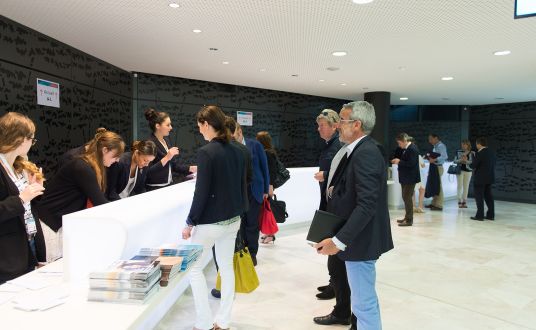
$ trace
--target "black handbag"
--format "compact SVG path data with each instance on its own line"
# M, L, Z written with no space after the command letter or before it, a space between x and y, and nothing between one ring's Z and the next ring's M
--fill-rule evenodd
M272 212L275 218L277 223L283 223L285 222L287 217L288 217L288 213L286 211L286 204L284 201L278 200L277 199L276 195L274 194L273 198L269 198L269 202L271 207Z
M286 182L290 179L290 173L285 167L283 163L278 158L276 159L277 167L276 178L275 178L273 186L274 186L274 189L280 187Z
M447 170L448 174L458 175L461 174L461 166L458 164L451 164Z

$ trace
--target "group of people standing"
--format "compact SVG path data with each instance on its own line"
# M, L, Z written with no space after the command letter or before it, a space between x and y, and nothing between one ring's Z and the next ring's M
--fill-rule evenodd
M405 215L403 219L397 220L399 226L413 226L413 212L422 212L422 202L425 197L432 197L432 202L425 206L434 211L442 211L444 199L441 178L444 172L444 163L448 159L446 147L437 134L429 134L428 141L433 147L432 151L426 154L425 158L429 161L430 165L425 184L422 184L424 177L422 170L425 166L421 155L411 136L405 133L401 133L396 136L398 147L390 163L398 165L398 175L402 190L402 197L405 208ZM461 149L457 150L453 163L448 172L457 176L457 196L459 208L467 208L467 198L471 179L474 173L474 194L477 207L477 214L471 220L484 220L484 200L488 208L485 218L494 221L494 204L491 187L495 179L495 155L487 146L487 141L483 136L476 140L477 152L472 150L471 142L466 139L461 142ZM419 195L419 205L414 206L415 190Z
M316 296L320 299L336 298L336 304L330 314L313 318L314 323L322 325L351 325L350 329L381 329L381 321L379 305L375 287L376 275L375 263L381 255L393 248L387 199L387 169L382 147L369 135L375 125L375 111L372 105L362 100L343 105L339 113L329 109L323 110L317 118L318 131L325 144L319 159L320 171L313 176L319 181L321 200L319 208L347 220L341 230L334 236L315 245L318 253L328 256L329 284L317 288L321 292Z

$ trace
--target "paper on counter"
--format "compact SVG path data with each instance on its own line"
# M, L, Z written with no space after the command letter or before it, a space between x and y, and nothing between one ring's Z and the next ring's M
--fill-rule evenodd
M29 291L27 293L14 298L12 301L14 308L26 311L43 311L62 304L66 302L69 296L69 291L66 287L62 286L55 286L42 291L33 292Z
M0 292L13 293L17 293L22 291L26 289L23 287L8 283L4 283L6 284L0 285Z
M12 293L7 293L1 292L0 295L0 305L1 305L7 302L12 299L15 295Z
M24 277L20 277L13 280L7 281L7 283L32 290L39 290L47 287L50 286L50 283L40 279L32 277L28 277L22 276Z

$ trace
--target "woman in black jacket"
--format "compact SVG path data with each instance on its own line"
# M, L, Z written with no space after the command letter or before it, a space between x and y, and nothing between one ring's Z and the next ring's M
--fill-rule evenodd
M267 159L270 180L269 187L269 197L272 198L274 194L274 182L276 178L278 168L277 163L278 158L274 146L273 148L272 139L270 135L267 131L262 131L257 133L256 138L262 145L265 151ZM261 237L261 243L266 244L275 242L275 235L266 235Z
M109 201L113 201L146 192L145 186L146 180L147 167L150 162L154 160L156 152L156 145L151 140L145 141L135 141L131 148L131 152L124 153L121 157L118 162L109 167L107 173L107 184L106 195Z
M29 118L19 113L9 112L0 118L0 267L0 285L4 282L15 278L33 270L37 264L38 259L44 262L44 244L42 240L42 234L38 219L33 212L32 201L38 196L43 194L43 176L39 169L32 163L26 160L27 154L30 148L35 142L35 125ZM36 247L37 236L41 237L42 246Z
M205 106L197 113L197 122L200 132L209 143L199 149L198 154L198 173L194 195L190 211L182 235L184 240L192 237L192 243L203 245L203 258L210 258L212 246L215 246L217 262L221 276L221 299L220 310L214 324L210 310L206 280L203 273L204 261L196 262L191 268L190 281L195 302L197 316L195 325L195 329L229 329L230 320L235 288L235 278L233 266L233 259L236 235L240 227L240 216L244 211L246 198L246 176L244 155L240 149L232 144L229 130L225 127L225 116L222 110L216 106Z
M169 138L170 131L172 130L171 120L168 114L164 112L159 112L151 108L147 108L144 113L153 134L148 139L154 142L157 148L155 159L150 164L147 172L146 185L147 191L158 189L171 185L173 181L173 173L187 175L196 172L197 166L188 166L179 164L176 157L179 153L178 147L173 147Z
M82 156L76 157L66 163L58 172L47 186L44 195L37 205L37 209L41 220L49 227L56 232L62 227L62 216L71 213L90 207L100 205L108 202L104 193L106 186L106 168L117 162L124 151L125 144L119 135L109 130L96 135Z

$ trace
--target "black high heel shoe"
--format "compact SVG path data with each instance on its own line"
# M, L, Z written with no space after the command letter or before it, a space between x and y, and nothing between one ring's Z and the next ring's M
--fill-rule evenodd
M263 244L271 244L269 243L275 244L276 237L273 235L267 235L262 241Z

